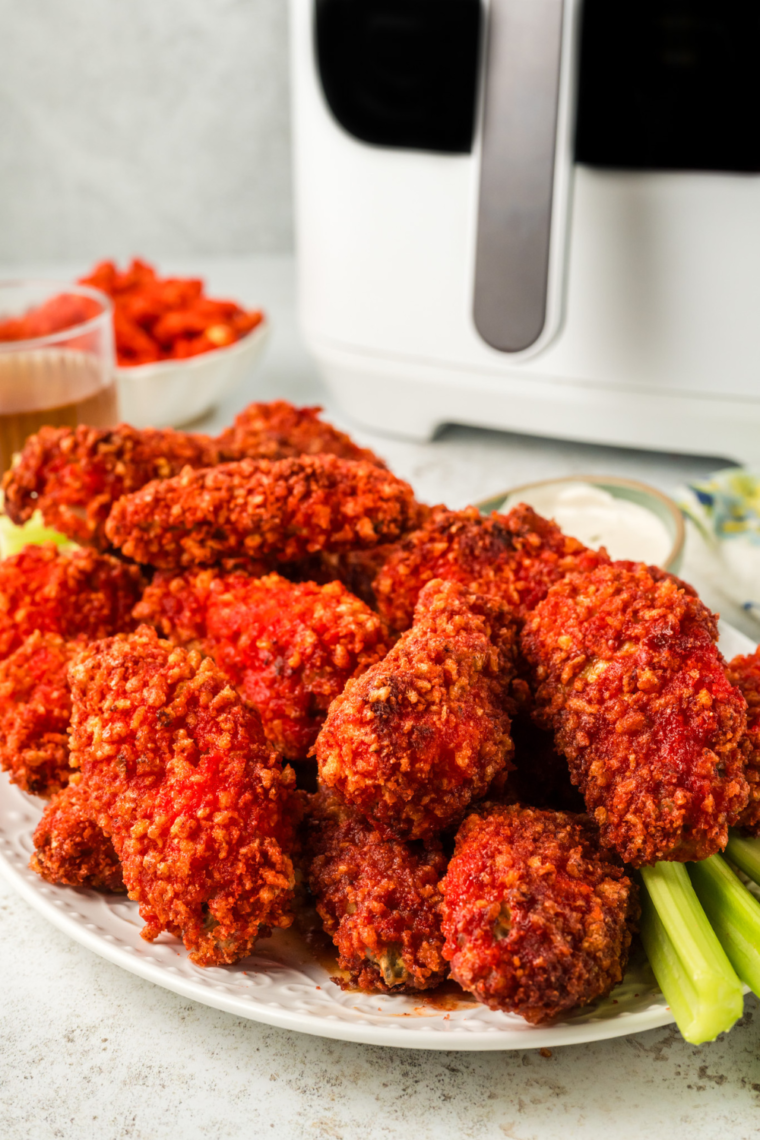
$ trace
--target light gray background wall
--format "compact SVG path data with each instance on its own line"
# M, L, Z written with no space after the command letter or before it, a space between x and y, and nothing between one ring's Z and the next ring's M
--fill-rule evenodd
M155 258L193 254L246 254L289 249L292 243L287 58L287 0L0 0L0 261L6 264L63 259L88 262L107 255L121 257L136 253Z

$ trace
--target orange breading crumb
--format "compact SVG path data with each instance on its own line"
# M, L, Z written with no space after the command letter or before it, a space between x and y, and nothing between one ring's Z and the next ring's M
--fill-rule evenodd
M85 642L66 641L58 635L37 630L28 637L17 650L0 662L0 767L10 773L11 782L32 794L49 797L68 784L70 774L68 736L71 706L67 674L69 663Z
M142 626L134 633L90 644L69 668L72 692L71 763L79 768L95 820L113 842L130 897L138 901L145 926L142 936L151 942L163 930L182 938L194 963L201 965L231 963L249 954L258 938L292 922L293 867L289 856L293 827L289 810L292 770L282 771L278 757L266 747L258 716L246 708L211 659L159 640L154 630Z
M508 766L512 748L510 733L511 686L515 673L516 636L510 613L499 600L474 593L457 583L430 582L419 597L414 624L382 661L349 683L332 705L315 747L322 782L356 807L383 835L407 839L426 838L459 821L470 802L484 796L492 780Z
M727 666L727 675L729 682L740 690L748 705L747 729L744 744L746 761L745 774L749 787L749 800L736 822L737 826L753 835L760 835L760 648L750 655L735 657Z
M444 952L456 981L492 1009L517 1013L534 1025L607 995L622 979L638 911L637 892L630 879L599 850L594 830L583 816L511 806L484 805L466 819L457 836L455 852L442 883Z
M121 868L112 843L95 821L86 788L73 782L56 794L47 806L34 834L35 849L29 864L30 868L51 884L82 886L113 892L125 891Z
M329 706L351 677L358 676L386 654L391 644L383 620L336 580L322 587L310 582L294 584L275 574L255 579L242 573L222 574L209 568L174 577L168 572L159 572L135 609L135 616L156 626L162 633L180 645L198 641L241 694L259 712L267 739L290 760L305 760L323 722Z
M112 429L102 429L81 425L75 428L44 427L27 439L18 462L4 477L5 511L17 525L27 520L39 508L46 524L80 543L106 549L110 546L104 532L104 525L114 502L123 495L133 492L152 480L177 475L186 467L206 467L219 461L219 449L210 437L170 430L138 429L122 424Z
M557 745L568 759L572 777L600 827L602 841L635 867L661 860L698 860L724 849L728 826L744 808L748 795L741 741L746 726L745 700L726 678L723 659L716 646L717 629L714 617L696 597L670 576L650 573L642 564L612 564L586 575L574 574L555 585L527 619L522 636L522 649L534 672L538 721L554 731Z
M112 542L130 559L168 569L215 562L229 557L274 558L287 563L320 550L340 551L377 545L396 538L414 524L419 512L410 486L384 470L368 463L320 455L298 457L274 462L246 460L221 465L198 472L187 469L176 478L152 482L134 494L122 498L113 507L105 531Z
M225 459L230 460L245 458L276 460L301 455L332 454L340 458L366 461L383 468L387 465L369 449L360 447L346 434L320 419L321 406L296 407L284 399L266 403L252 403L235 418L234 423L216 438Z
M0 659L8 656L34 631L57 633L68 640L83 635L94 640L135 627L130 613L140 596L144 583L138 568L88 549L65 550L51 544L28 545L19 552L0 561Z
M441 897L437 883L446 870L446 859L439 844L406 844L396 840L383 840L358 814L331 792L322 791L309 798L304 844L308 868L308 883L327 934L332 938L339 952L338 966L349 973L349 980L333 979L345 989L356 987L370 991L396 992L429 989L443 981L448 969L442 955L443 940L440 915Z
M522 618L532 609L553 583L571 570L588 570L609 559L605 551L592 552L575 539L564 535L554 523L542 518L526 505L520 503L506 515L495 513L484 517L474 506L456 512L437 506L418 530L407 536L389 556L373 583L379 611L393 629L404 630L411 625L417 597L425 583L435 578L463 583L480 593L493 595L502 599Z

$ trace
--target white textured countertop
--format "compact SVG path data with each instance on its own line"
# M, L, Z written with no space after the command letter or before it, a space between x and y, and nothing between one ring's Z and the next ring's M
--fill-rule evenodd
M747 998L744 1018L725 1039L699 1048L686 1045L673 1027L596 1044L555 1049L548 1058L536 1051L478 1054L418 1052L339 1043L269 1028L224 1014L161 990L98 958L50 926L0 879L0 1136L5 1140L102 1140L197 1140L308 1136L318 1140L508 1138L513 1140L638 1139L644 1135L682 1140L746 1139L760 1135L760 1014L755 997ZM421 445L353 432L387 458L395 472L411 481L420 498L456 507L532 479L583 472L605 472L643 479L667 491L722 466L720 460L609 449L450 427L433 443ZM323 388L298 338L292 301L292 264L288 258L269 257L252 260L162 264L162 270L205 274L210 290L264 306L271 315L274 335L265 362L245 386L198 427L220 428L248 401L282 396L296 402L325 403ZM693 540L682 572L712 606L754 638L760 629L715 593ZM28 271L74 275L88 266L35 266ZM335 422L351 428L328 408Z

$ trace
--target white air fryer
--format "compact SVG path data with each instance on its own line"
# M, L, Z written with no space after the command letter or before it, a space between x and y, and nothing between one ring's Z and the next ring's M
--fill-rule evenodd
M759 460L760 444L760 5L757 0L302 0L291 0L297 235L300 311L305 336L336 401L353 420L388 433L427 439L442 423L461 423L581 440Z

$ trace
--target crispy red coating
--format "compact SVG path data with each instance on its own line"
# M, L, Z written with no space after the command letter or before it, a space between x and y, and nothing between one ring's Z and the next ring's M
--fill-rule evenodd
M538 720L554 731L556 744L568 759L572 777L600 828L602 841L635 867L661 860L698 860L724 849L728 827L746 805L748 793L741 742L746 723L745 704L740 692L727 681L723 659L716 646L717 629L714 617L700 601L669 576L652 576L646 566L611 564L586 575L575 574L554 586L528 619L522 633L522 649L534 671Z
M736 822L737 826L753 835L760 835L760 647L754 653L735 657L727 666L727 675L729 682L740 690L748 705L746 737L744 742L746 763L745 774L749 787L749 800Z
M246 458L276 460L303 455L330 454L345 459L365 461L384 468L387 464L369 449L360 447L346 434L320 419L321 406L296 407L284 399L266 403L252 403L237 415L233 424L219 435L218 442L224 458L230 460Z
M349 683L331 706L315 747L322 784L334 789L360 811L384 836L424 840L460 820L470 802L484 796L492 780L508 766L513 744L510 735L511 684L515 674L516 635L509 610L497 599L476 594L459 584L434 581L424 589L418 601L415 622L383 660Z
M456 981L492 1009L515 1013L537 1025L607 995L622 979L639 910L636 887L621 869L600 852L594 828L580 815L512 806L486 805L468 817L457 835L455 852L442 883L444 952Z
M110 430L81 425L75 428L44 427L28 438L17 463L4 477L5 511L14 522L19 524L29 519L36 509L40 509L46 524L80 543L106 549L109 544L104 532L104 525L114 502L123 495L133 492L152 480L177 475L185 467L204 467L219 462L219 449L210 437L170 430L136 429L123 423Z
M71 704L67 675L69 664L83 643L66 641L57 634L38 632L31 633L18 649L0 662L0 767L10 773L10 780L29 793L49 798L68 783L70 774L68 738Z
M349 979L333 979L345 989L357 987L366 991L398 992L428 989L442 982L448 967L442 955L441 898L438 883L446 869L446 859L439 844L404 843L394 839L385 840L353 810L331 792L321 791L310 799L304 837L305 856L309 867L308 882L325 929L339 951L338 966L349 973Z
M130 897L138 901L145 925L142 936L151 942L163 930L182 938L194 963L201 965L231 963L250 953L258 937L292 922L293 867L289 856L293 827L289 809L292 770L283 771L277 755L266 746L257 714L247 709L211 659L161 640L145 625L133 633L90 644L69 668L72 691L71 763L79 768L97 823L113 841Z
M47 806L34 834L35 849L29 867L49 883L88 887L113 892L124 892L125 888L120 864L112 842L96 821L86 788L74 782L55 795Z
M419 514L411 487L388 472L371 464L320 454L275 461L248 459L199 471L185 470L179 477L153 482L134 494L123 497L114 505L105 530L110 540L130 559L168 569L216 562L225 557L272 558L285 562L300 559L319 550L339 551L370 547L394 539L411 527Z
M462 583L481 593L502 598L522 620L545 594L550 586L571 570L588 570L609 559L605 551L591 551L577 540L563 534L555 524L539 516L528 506L520 503L506 515L495 513L485 517L473 506L457 512L437 506L418 530L407 536L391 554L373 582L379 611L393 629L404 630L411 625L418 595L425 583L435 578Z
M82 635L92 640L134 628L131 612L141 594L144 583L138 568L89 549L63 550L52 544L28 545L19 552L0 561L0 659L8 656L34 631L56 633L69 640Z
M336 580L321 587L312 582L294 584L275 574L255 579L241 573L223 574L209 568L176 576L159 571L135 610L135 617L154 625L166 636L180 644L200 641L205 652L210 653L230 681L259 713L267 739L291 760L305 760L319 732L329 706L351 677L358 676L386 654L391 644L383 620Z

